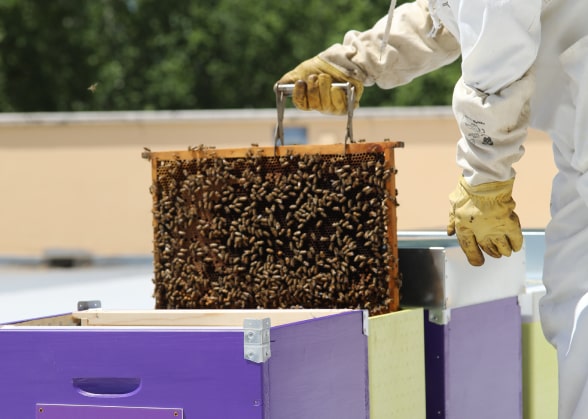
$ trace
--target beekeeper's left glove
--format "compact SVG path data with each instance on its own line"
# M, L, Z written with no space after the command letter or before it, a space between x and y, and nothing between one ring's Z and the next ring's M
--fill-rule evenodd
M506 181L493 182L470 186L462 176L456 188L450 195L451 207L447 232L450 236L456 234L458 241L470 264L476 266L481 266L484 262L484 256L482 251L493 257L510 256L512 252L520 250L523 243L523 238L518 216L514 211L515 203L512 197L514 178Z
M282 76L277 83L282 84L295 83L292 95L292 101L298 109L305 110L316 110L321 112L330 114L343 115L347 113L347 99L345 91L340 88L332 86L332 83L341 83L348 82L355 87L355 98L354 107L357 107L364 89L363 83L345 74L340 70L320 57L316 56L301 63L291 71Z

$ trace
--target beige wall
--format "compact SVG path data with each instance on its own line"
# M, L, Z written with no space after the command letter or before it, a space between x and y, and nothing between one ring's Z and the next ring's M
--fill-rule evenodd
M244 111L151 112L52 114L0 114L0 255L37 255L50 248L72 248L89 250L97 254L144 254L152 251L151 197L148 191L151 180L151 167L141 156L144 146L156 151L185 149L189 146L247 147L252 143L272 146L276 112L272 110ZM386 138L405 142L405 147L396 151L397 176L399 229L444 229L448 209L447 196L454 186L459 175L454 156L458 132L448 108L358 109L354 119L355 138L378 142ZM549 189L555 171L551 155L551 143L544 134L531 131L524 159L515 166L518 172L515 193L523 228L543 228L548 221ZM286 111L286 126L306 126L310 143L339 143L344 136L346 119L290 110Z

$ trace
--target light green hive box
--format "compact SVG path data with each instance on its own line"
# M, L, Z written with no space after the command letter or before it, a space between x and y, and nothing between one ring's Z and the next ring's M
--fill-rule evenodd
M426 415L424 343L424 315L422 309L410 309L369 318L368 350L369 358L370 419L424 419Z
M539 320L538 311L538 301L545 291L537 289L527 289L527 293L519 298L523 317L522 335L523 341L523 407L524 419L552 419L557 418L557 359L556 350L548 343L543 334Z

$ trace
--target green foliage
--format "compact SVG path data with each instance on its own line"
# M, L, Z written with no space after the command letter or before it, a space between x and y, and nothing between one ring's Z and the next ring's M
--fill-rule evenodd
M348 29L365 30L387 12L388 2L383 0L332 0L328 3L318 0L290 0L286 1L252 0L1 0L0 5L0 112L107 110L258 108L274 107L273 84L283 73L335 42L339 42ZM373 88L367 89L361 106L398 105L441 105L450 103L452 87L459 74L459 66L453 65L413 81L410 85L390 91Z

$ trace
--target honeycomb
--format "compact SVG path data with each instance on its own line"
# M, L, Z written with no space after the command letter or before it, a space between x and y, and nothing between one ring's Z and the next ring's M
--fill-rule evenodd
M156 309L195 308L364 308L373 315L393 311L398 307L398 284L396 229L396 190L394 184L393 149L401 143L350 143L344 153L341 146L299 146L217 150L203 147L179 152L149 153L153 172L154 277Z

